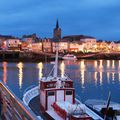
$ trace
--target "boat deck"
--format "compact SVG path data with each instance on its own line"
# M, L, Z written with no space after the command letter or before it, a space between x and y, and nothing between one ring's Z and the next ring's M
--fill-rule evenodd
M48 120L49 117L49 120L55 120L53 119L45 113L44 112L42 109L42 107L40 107L40 101L39 103L40 99L38 95L37 97L34 98L30 101L29 106L34 113L38 116L41 116L43 120Z
M37 97L36 97L30 101L29 106L31 109L37 116L41 116L43 119L44 120L48 120L48 116L49 118L49 120L55 120L53 119L58 120L64 120L62 118L57 115L54 111L54 110L47 111L47 112L50 116L49 116L45 113L44 112L40 107L40 101L39 103L40 99L38 95ZM54 116L54 119L50 117L51 116Z
M40 108L40 101L39 103L40 99L38 95L37 97L34 98L30 101L29 106L34 113L38 116L40 116L44 119L42 120L48 120L49 117L49 120L55 120L53 119L57 120L55 119L60 120L64 120L58 116L53 110L49 111L46 112L49 113L50 116L48 116L49 115L43 112L45 111L43 111L41 106ZM101 118L96 114L88 108L86 107L85 106L86 112L87 114L91 116L96 120L99 118L99 119L103 119ZM51 116L54 116L54 119L50 117Z
M54 119L57 120L65 120L63 119L57 115L58 114L53 111L55 110L48 110L50 111L46 111L50 116L54 116Z

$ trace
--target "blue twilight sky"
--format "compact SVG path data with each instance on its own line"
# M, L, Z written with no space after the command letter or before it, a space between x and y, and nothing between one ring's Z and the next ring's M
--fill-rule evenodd
M62 29L62 36L67 35L79 34L90 35L96 37L97 39L116 40L120 40L120 0L0 0L0 34L5 34L3 35L11 34L17 36L21 36L25 34L37 33L38 36L43 37L52 37L53 28L55 27L57 17L59 19L59 23Z

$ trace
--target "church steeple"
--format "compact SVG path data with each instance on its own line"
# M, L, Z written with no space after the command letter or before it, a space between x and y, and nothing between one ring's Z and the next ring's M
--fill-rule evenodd
M57 30L59 27L59 23L57 18L56 27Z
M61 28L59 27L59 23L57 18L56 25L56 26L53 31L53 39L61 40Z

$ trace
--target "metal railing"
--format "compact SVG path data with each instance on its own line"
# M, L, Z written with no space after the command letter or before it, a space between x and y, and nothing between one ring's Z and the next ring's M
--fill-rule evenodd
M35 97L39 95L39 86L38 86L36 87L35 87L27 91L23 96L23 100L24 104L28 106L30 101Z
M14 94L4 83L0 81L0 103L1 109L0 113L1 111L0 115L2 115L0 116L2 120L2 117L6 120L39 120L39 118L33 113L31 109L28 108L30 107L28 107L16 96Z

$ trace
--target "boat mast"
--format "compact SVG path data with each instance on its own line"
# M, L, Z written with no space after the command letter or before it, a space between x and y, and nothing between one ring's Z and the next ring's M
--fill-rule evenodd
M57 77L58 75L58 47L59 43L57 41L56 43L56 55L55 59L54 72L53 77Z

